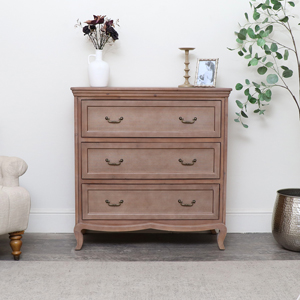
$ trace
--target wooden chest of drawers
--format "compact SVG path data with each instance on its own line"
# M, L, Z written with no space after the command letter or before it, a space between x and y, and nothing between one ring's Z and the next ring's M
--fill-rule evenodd
M83 244L83 230L110 231L131 231L147 229L155 229L171 231L194 231L219 230L217 241L220 249L224 249L224 241L227 230L225 225L226 207L226 163L227 141L227 101L231 89L204 88L72 88L75 102L75 142L76 222L74 230L77 242L76 250L80 250Z

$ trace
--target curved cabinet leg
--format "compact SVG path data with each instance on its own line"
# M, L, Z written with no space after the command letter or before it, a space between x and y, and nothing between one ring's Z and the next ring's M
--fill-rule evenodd
M22 252L20 251L22 244L22 240L21 242L22 236L23 233L24 235L24 231L19 231L21 232L17 232L9 233L10 243L10 245L13 251L12 252L13 257L14 255L14 260L19 260L19 258Z
M75 250L80 250L82 248L83 242L83 236L82 229L76 226L75 225L74 231L75 237L77 241L77 246L76 244Z
M220 250L225 250L224 241L227 233L227 229L225 225L219 228L219 232L217 236L217 240L218 246Z

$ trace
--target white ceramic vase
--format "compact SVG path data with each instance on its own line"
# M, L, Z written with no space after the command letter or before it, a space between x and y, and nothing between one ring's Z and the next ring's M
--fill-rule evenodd
M108 85L109 75L109 67L108 63L102 60L102 50L96 50L96 54L92 54L88 56L88 69L90 86L93 87L105 87ZM95 57L95 60L91 61L90 62L90 57Z

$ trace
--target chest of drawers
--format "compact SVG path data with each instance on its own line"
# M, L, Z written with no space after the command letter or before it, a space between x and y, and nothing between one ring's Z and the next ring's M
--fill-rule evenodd
M108 231L133 231L147 229L188 232L214 230L218 231L217 243L220 249L224 249L224 241L227 230L225 225L226 209L226 165L227 143L227 102L231 89L204 88L72 88L75 104L75 211L76 219L74 231L77 242L75 250L81 250L83 243L83 230Z

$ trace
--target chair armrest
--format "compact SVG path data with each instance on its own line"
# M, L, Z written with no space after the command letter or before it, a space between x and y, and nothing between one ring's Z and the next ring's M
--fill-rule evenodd
M26 163L23 159L15 157L7 157L3 160L2 165L2 172L3 180L2 185L10 187L19 186L19 177L25 173L28 167Z

